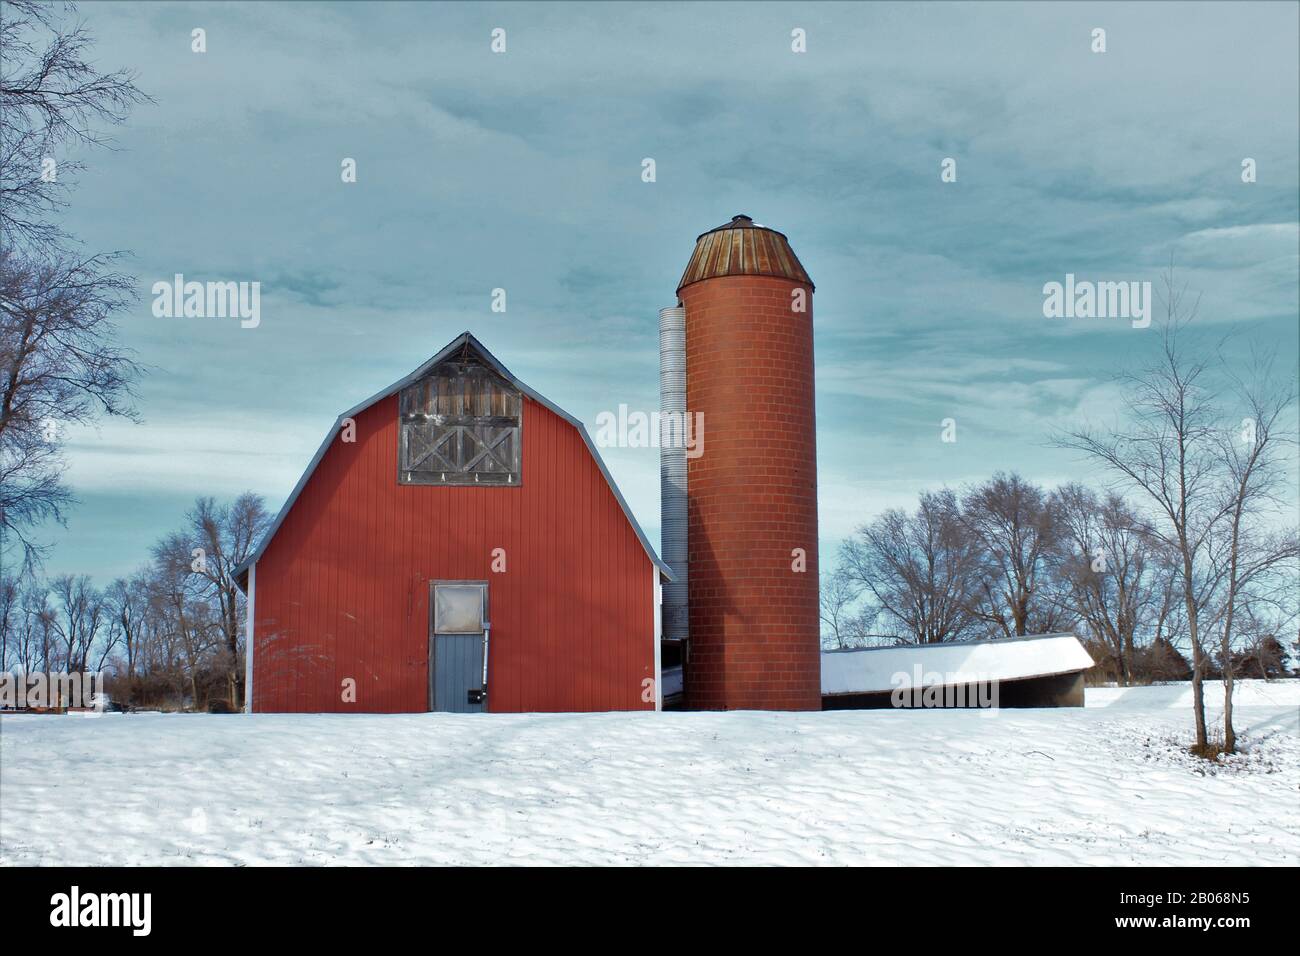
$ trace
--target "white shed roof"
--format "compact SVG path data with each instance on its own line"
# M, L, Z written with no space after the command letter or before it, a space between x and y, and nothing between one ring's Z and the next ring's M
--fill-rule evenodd
M994 640L824 651L821 656L822 695L874 693L929 684L958 685L993 680L1003 681L1074 672L1090 667L1095 663L1074 634L1067 633Z

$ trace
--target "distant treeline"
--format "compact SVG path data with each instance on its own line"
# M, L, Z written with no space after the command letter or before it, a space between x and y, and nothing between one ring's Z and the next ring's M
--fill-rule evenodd
M956 641L1070 631L1080 636L1097 664L1088 676L1094 681L1127 684L1189 679L1192 671L1180 556L1160 532L1158 521L1115 493L1100 493L1074 482L1049 491L1016 474L998 474L961 492L946 489L921 494L915 510L890 509L860 528L840 549L838 568L822 580L823 641L828 648ZM1297 637L1300 603L1294 534L1237 535L1236 563L1252 566L1251 576L1230 589L1232 552L1229 522L1221 522L1204 545L1205 560L1197 583L1205 677L1220 678L1226 668L1239 677L1286 677L1300 659ZM1225 659L1219 638L1231 598L1234 614L1231 654Z
M233 578L234 569L251 552L268 524L262 498L248 492L227 505L202 497L187 515L184 527L163 537L152 549L152 559L135 573L100 589L85 575L39 576L29 567L17 574L0 574L0 670L35 672L108 672L107 689L114 702L126 706L175 709L241 709L244 691L245 601Z

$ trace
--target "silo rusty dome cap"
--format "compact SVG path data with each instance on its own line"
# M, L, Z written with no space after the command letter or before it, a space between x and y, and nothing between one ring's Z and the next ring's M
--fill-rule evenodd
M727 223L699 235L694 251L678 286L678 291L690 284L719 276L762 275L784 278L813 287L813 283L795 254L784 234L754 222L750 216L740 214Z

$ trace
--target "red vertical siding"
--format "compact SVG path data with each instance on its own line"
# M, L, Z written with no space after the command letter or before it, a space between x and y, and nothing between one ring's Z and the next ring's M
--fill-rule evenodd
M357 415L355 444L335 438L257 564L253 682L255 711L406 712L428 710L428 582L435 580L487 580L491 620L489 710L496 712L654 709L641 700L641 681L654 675L653 565L575 427L532 400L524 401L520 487L438 487L397 483L397 396L390 396ZM491 571L493 548L506 549L506 572ZM342 681L356 680L356 703L343 701Z

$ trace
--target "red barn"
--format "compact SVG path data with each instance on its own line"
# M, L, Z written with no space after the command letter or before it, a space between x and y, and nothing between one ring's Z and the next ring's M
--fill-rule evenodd
M339 417L262 541L236 574L248 598L247 702L255 712L584 711L656 709L660 700L659 597L661 578L672 579L645 537L581 423L522 383L467 331L415 371Z

